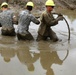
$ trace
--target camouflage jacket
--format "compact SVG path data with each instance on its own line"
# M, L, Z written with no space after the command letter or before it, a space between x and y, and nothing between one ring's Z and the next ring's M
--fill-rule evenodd
M26 9L26 10L21 11L19 15L18 28L18 29L17 33L22 34L26 34L29 29L30 22L32 22L36 24L37 24L41 23L31 14L29 10Z
M14 28L13 23L13 11L11 10L5 10L1 12L0 15L0 24L2 25L2 29L6 30L6 29L10 30Z

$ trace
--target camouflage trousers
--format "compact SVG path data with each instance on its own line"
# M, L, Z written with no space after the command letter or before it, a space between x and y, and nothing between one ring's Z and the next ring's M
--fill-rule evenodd
M7 30L9 29L3 30L5 29L1 29L1 34L7 36L15 36L16 35L15 30L16 29Z
M34 39L30 32L27 32L29 33L24 35L17 33L17 36L18 40L34 40Z

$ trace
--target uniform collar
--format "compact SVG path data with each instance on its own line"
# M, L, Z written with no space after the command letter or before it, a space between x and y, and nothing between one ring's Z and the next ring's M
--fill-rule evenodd
M31 12L30 11L26 9L26 13L27 11L30 15Z

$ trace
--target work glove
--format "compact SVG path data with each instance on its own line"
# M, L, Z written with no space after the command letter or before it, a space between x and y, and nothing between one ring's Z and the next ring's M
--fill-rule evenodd
M63 20L63 16L59 16L58 19L58 21Z
M1 23L0 22L0 27L2 27Z
M58 14L57 21L63 20L64 18L62 14Z
M58 15L59 16L63 16L60 12Z

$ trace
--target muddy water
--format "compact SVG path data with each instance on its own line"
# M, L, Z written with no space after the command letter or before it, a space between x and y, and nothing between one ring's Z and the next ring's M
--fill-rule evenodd
M60 42L56 42L56 43L49 40L47 41L42 41L38 42L34 41L18 41L17 37L10 37L4 36L0 36L0 75L76 75L76 45L76 21L75 17L76 19L75 12L73 11L68 12L70 11L68 10L63 10L62 13L67 20L70 26L71 31L71 35L70 42L68 42L68 31L67 26L65 22L66 21L60 21L58 25L54 27L52 27L53 29L57 34L60 39L62 39L62 41ZM32 23L31 23L30 27L30 31L36 40L37 32L39 26ZM14 27L17 28L17 26Z

